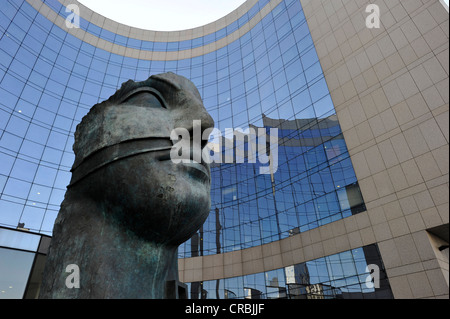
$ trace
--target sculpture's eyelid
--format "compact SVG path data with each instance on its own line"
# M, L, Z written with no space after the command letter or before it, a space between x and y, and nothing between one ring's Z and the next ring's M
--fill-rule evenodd
M130 99L135 96L141 93L145 93L146 92L151 94L155 96L161 104L163 107L167 109L167 105L164 99L161 94L157 91L151 88L140 88L135 90L134 90L128 94L122 99L121 103L125 103Z

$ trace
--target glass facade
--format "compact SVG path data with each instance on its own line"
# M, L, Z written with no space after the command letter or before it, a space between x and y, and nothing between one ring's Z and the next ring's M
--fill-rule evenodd
M388 299L393 298L381 258L376 245L371 245L303 263L267 272L238 277L202 282L189 283L190 299ZM377 265L379 272L379 282L375 285L370 274L369 265Z
M196 235L179 248L179 257L184 258L230 252L276 241L364 211L365 206L309 29L299 0L282 1L241 37L212 52L186 59L161 61L138 59L115 54L85 42L50 21L38 12L25 0L4 0L0 5L0 226L7 228L25 227L33 232L51 236L54 222L71 176L70 170L74 160L72 148L76 126L93 105L107 99L128 79L145 80L151 75L170 71L187 77L198 87L206 107L222 133L228 128L277 128L279 141L278 168L274 174L259 174L259 163L239 163L215 164L212 168L212 205L209 218ZM146 41L125 37L101 28L80 17L80 28L89 34L114 44L143 51L168 52L192 49L223 39L253 19L271 1L260 0L245 14L227 27L195 39L175 42ZM230 285L246 286L259 291L259 276L264 281L265 274L257 274L253 278L230 279ZM69 13L58 0L44 0L45 5L65 19ZM334 277L310 281L336 290L340 287L330 283ZM280 269L280 282L286 287L290 285L286 269ZM241 289L233 294L241 298L249 294ZM359 257L348 251L355 263ZM226 283L220 297L229 289ZM254 288L249 282L254 279Z
M185 257L228 252L265 244L291 236L364 211L365 207L346 147L335 114L328 115L322 118L307 118L296 120L273 119L263 116L264 129L278 128L279 139L278 158L278 165L276 173L264 175L259 174L259 167L254 164L245 163L221 164L213 167L212 211L209 218L197 236L191 239L191 243L185 244Z
M12 230L5 228L0 228L0 299L34 299L38 296L41 279L51 238L47 236L23 231Z

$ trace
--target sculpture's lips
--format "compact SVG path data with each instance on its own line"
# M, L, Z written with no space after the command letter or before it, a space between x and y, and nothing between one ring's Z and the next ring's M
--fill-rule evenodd
M189 163L183 163L182 165L186 167L188 170L189 171L195 175L200 174L206 175L206 176L209 180L210 176L210 173L208 169L202 164L196 162L193 162Z
M181 163L176 163L172 160L170 155L170 151L164 151L163 155L159 157L159 161L172 161L176 165L181 167L194 177L199 178L206 181L210 181L210 170L207 164L203 161L200 163L192 160L193 154L191 151L191 158L185 158Z

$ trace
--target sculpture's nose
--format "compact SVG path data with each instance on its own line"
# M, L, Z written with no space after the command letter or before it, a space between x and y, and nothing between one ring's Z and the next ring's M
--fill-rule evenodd
M211 116L207 113L205 112L207 114L202 114L202 116L198 119L194 119L190 131L192 133L196 131L200 132L201 136L200 135L201 141L200 140L201 145L202 150L206 147L207 143L208 145L209 135L214 127L214 121ZM194 138L195 140L195 136L193 136Z
M214 127L215 125L215 123L213 119L209 113L208 113L204 107L202 112L200 122L201 120L201 127L202 137L206 139L202 141L202 149L206 146L208 142L209 134ZM208 136L203 136L205 131L206 131L209 130Z
M213 119L206 110L203 105L198 105L194 113L194 108L190 111L192 111L191 115L185 118L183 127L187 129L191 135L194 142L200 143L202 150L208 143L209 135L214 127L215 123Z
M202 132L207 129L214 128L215 123L213 119L209 113L207 111L202 101L201 100L193 99L196 102L192 103L192 107L189 113L191 121L201 121L201 126Z
M215 124L214 120L205 108L201 100L196 99L192 99L189 104L188 108L183 113L183 117L178 117L177 116L178 120L175 126L179 128L184 128L188 130L191 134L194 132L200 132L202 141L201 145L202 149L207 145L209 136L206 136L205 132L209 132L214 128Z

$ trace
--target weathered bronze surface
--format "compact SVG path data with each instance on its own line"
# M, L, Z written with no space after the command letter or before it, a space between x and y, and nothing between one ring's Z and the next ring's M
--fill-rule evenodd
M174 128L185 128L192 132L194 120L201 121L202 130L214 127L214 122L203 106L199 92L187 78L170 73L153 76L142 82L127 81L109 100L94 106L77 127L74 146L75 160L72 170L72 179L67 191L54 227L53 236L41 287L40 298L147 298L151 299L174 298L177 294L166 289L178 281L177 249L179 245L188 239L199 229L206 219L210 208L210 170L207 163L175 164L170 159L170 151L174 143L169 139ZM80 288L67 288L66 281L70 273L66 272L67 265L78 265Z

